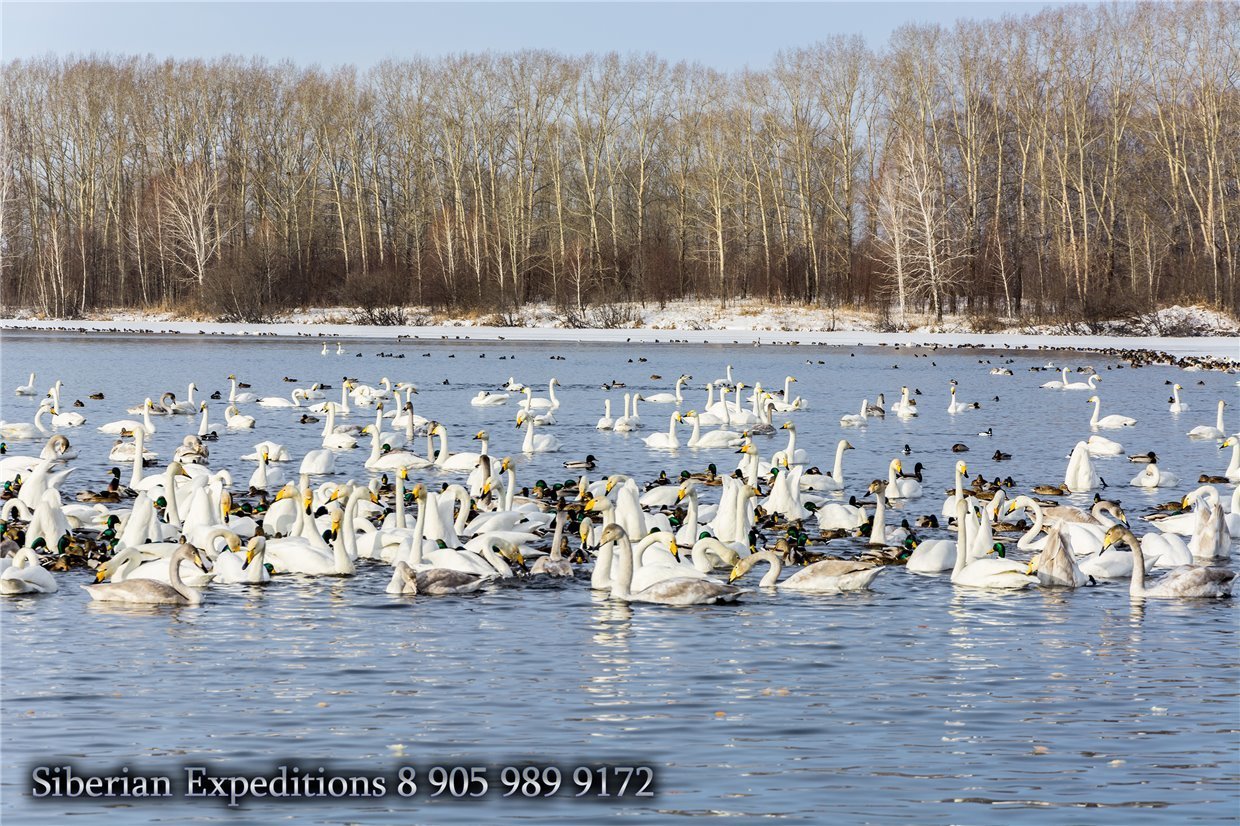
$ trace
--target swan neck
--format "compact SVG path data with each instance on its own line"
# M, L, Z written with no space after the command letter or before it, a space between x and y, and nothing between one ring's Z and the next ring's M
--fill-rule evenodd
M633 549L627 534L620 537L617 543L618 569L612 580L612 597L624 599L630 596L634 566Z
M767 573L763 576L759 583L760 587L772 587L776 585L781 574L783 566L781 561L777 554L769 550L764 550L755 555L758 560L767 562L769 566Z

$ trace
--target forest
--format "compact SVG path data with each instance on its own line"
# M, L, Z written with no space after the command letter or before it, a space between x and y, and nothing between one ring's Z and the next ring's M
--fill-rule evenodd
M881 48L870 49L859 36L789 33L813 44L784 50L767 67L725 72L645 54L487 53L387 60L367 68L303 66L245 55L208 61L132 55L56 55L4 64L0 268L3 306L71 318L102 308L178 309L256 322L288 307L427 307L497 314L542 301L571 312L623 302L705 298L869 309L899 326L909 314L965 313L981 318L1106 318L1190 300L1234 313L1240 304L1240 5L1231 1L1063 6L1034 15L899 28Z

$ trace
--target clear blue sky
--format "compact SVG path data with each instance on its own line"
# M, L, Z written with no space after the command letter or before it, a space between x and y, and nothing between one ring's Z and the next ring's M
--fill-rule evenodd
M668 59L698 61L717 68L765 67L778 49L803 45L836 33L861 33L872 46L881 46L895 27L908 22L951 22L959 18L996 18L1008 13L1020 14L1059 4L1050 2L688 3L563 3L479 2L440 3L186 2L138 3L94 2L13 2L1 0L2 56L5 60L43 55L100 52L180 57L208 57L236 54L327 65L350 63L365 67L387 57L430 56L469 51L546 48L568 53L652 51Z

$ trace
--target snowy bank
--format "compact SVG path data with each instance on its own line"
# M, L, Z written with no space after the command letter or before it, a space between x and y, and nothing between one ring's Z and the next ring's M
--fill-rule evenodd
M960 347L1091 350L1116 348L1162 351L1173 355L1221 357L1240 362L1240 325L1226 315L1198 307L1172 307L1134 319L1085 325L1015 325L988 333L972 332L968 320L958 316L935 323L920 322L907 331L887 331L876 317L857 312L739 302L724 308L709 302L685 301L663 305L619 305L619 314L629 327L585 328L567 326L564 312L538 304L514 314L467 319L440 317L418 308L405 311L415 323L402 326L372 326L348 323L352 311L347 308L309 310L284 314L271 323L255 324L184 320L170 314L100 313L88 320L50 320L26 317L0 320L0 329L163 334L183 334L401 340L545 341L569 343L595 342L834 345L838 346L929 345ZM592 321L589 313L575 323ZM1180 335L1159 335L1164 331Z

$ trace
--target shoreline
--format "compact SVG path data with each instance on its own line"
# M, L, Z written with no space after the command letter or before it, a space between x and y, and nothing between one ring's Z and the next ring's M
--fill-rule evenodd
M1228 359L1240 367L1240 336L1173 337L1100 335L1063 335L1020 333L981 333L883 332L856 330L826 332L805 330L783 331L728 328L709 330L618 328L499 327L466 325L385 326L292 322L261 324L179 321L72 321L17 319L0 319L0 332L101 333L139 335L195 335L322 340L452 341L573 343L578 344L609 343L777 346L902 346L975 347L996 350L1143 350L1173 355Z

